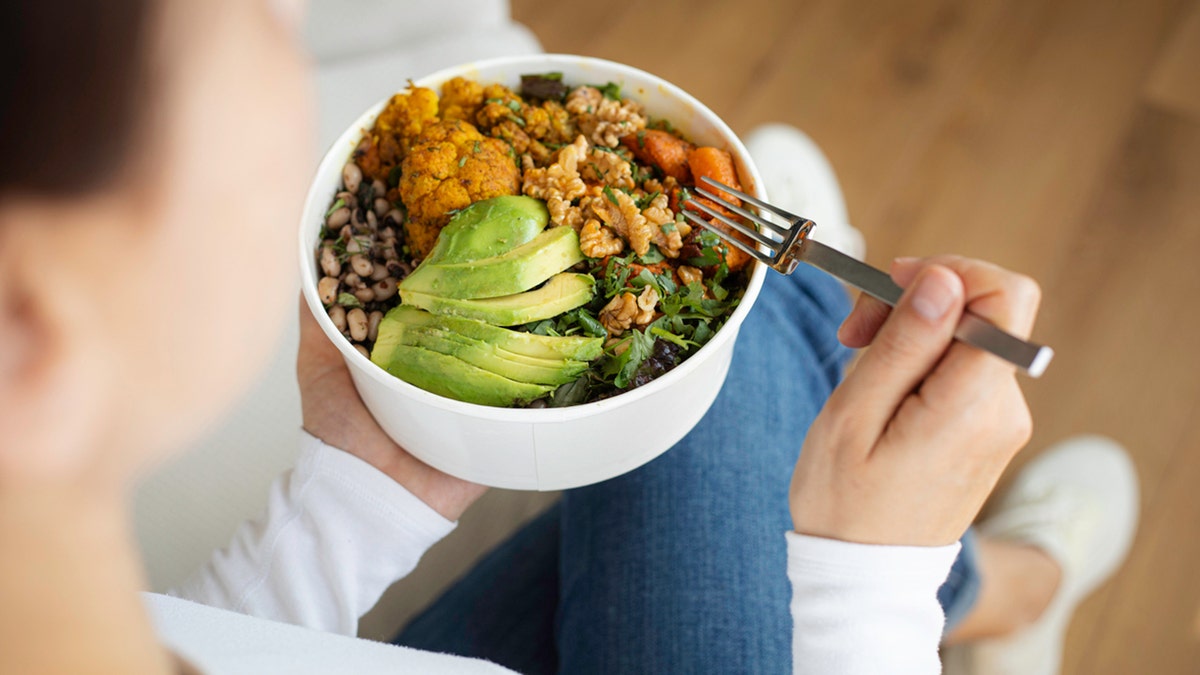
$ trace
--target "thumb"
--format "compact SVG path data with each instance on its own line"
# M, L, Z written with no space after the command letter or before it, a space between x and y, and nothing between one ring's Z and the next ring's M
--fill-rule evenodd
M860 431L873 439L880 436L904 399L911 394L936 365L950 345L964 306L964 288L961 278L950 269L939 265L931 265L922 271L908 288L875 337L871 345L831 398L830 404L854 411Z

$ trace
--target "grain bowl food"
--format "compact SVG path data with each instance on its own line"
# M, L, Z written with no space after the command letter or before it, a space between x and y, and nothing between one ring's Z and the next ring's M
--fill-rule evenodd
M749 256L704 230L694 231L682 214L689 200L707 201L692 192L701 175L740 187L733 156L725 148L694 143L667 117L653 117L614 80L596 84L574 82L556 71L521 74L519 87L467 76L448 78L438 89L414 85L391 97L361 138L341 172L341 185L328 206L315 257L321 271L317 292L331 322L363 355L388 372L427 391L472 404L536 408L572 406L607 399L650 383L695 354L716 334L743 298L751 268Z
M416 270L405 253L404 224L389 210L343 211L346 223L375 221L376 241L359 241L370 246L370 254L356 264L372 263L371 274L345 285L341 275L353 272L352 254L341 256L334 240L336 298L350 293L363 307L345 306L347 321L344 331L323 301L319 282L327 275L320 262L332 207L346 186L343 172L390 101L389 95L349 125L320 161L306 199L299 227L298 249L303 297L317 324L343 357L360 398L385 432L418 459L449 474L474 482L503 488L553 490L589 484L625 473L666 451L696 425L718 394L730 367L735 339L763 284L765 266L743 267L741 299L706 343L669 370L642 385L588 402L558 407L513 407L470 403L419 388L371 361L381 334L396 336L392 320L417 329L403 331L396 342L444 348L448 340L467 347L453 366L467 373L480 362L507 369L528 356L545 379L562 378L582 361L590 368L598 359L588 351L597 340L581 328L568 335L545 335L459 316L436 314L434 326L420 324L435 314L419 308L387 309L406 291L404 282ZM744 191L764 199L756 169L738 138L711 110L673 84L635 68L598 59L568 55L533 55L462 64L412 81L412 85L440 94L445 84L458 77L480 83L501 84L520 95L522 74L563 72L563 83L617 84L623 99L637 102L650 130L655 120L669 120L678 134L698 147L712 147L729 152ZM562 246L546 200L524 194L493 197L509 204L484 208L477 204L451 215L427 258L442 244L443 266L458 266L453 257L489 259L488 268L512 263L506 244L485 247L474 237L445 237L458 216L463 231L469 230L468 211L508 208L518 212L533 199L542 210L523 210L527 217L501 221L521 238L553 233L534 246ZM425 295L438 298L432 301L489 312L531 312L529 304L504 306L491 300L447 296L476 294L481 279L459 286L471 263L446 271L458 275L455 294L445 289L441 275L424 274ZM387 239L386 227L395 225L395 257L373 247ZM571 277L555 286L563 297L578 291L579 284ZM524 269L508 283L523 284L533 275L553 273ZM384 195L399 184L400 175L382 177ZM355 332L368 337L356 345L348 317L354 308ZM561 275L582 275L566 257ZM504 364L489 359L497 346L507 352ZM613 351L606 331L598 340L602 350ZM375 180L355 161L363 176L357 187ZM593 280L592 294L608 293L602 283ZM389 277L397 282L397 295L390 295ZM629 247L613 257L637 255ZM732 296L738 290L729 282L722 283ZM570 225L565 225L578 240L582 236ZM376 284L386 299L377 299Z

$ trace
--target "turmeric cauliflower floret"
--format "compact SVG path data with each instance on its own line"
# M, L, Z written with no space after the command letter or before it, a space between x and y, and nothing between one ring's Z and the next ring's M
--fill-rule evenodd
M457 119L431 124L417 141L403 161L399 189L402 200L408 211L408 220L405 225L408 243L415 257L424 257L431 249L441 229L449 221L451 211L463 208L475 202L498 196L519 194L520 173L506 144L496 139L484 137L470 124Z
M483 87L480 83L460 77L456 77L443 84L440 106L441 116L444 120L459 120L472 121L483 104L484 96Z
M438 111L438 96L433 90L421 87L413 87L410 92L394 95L377 118L367 144L357 156L357 161L364 173L371 178L386 181L392 168L400 164L409 149L427 127L437 121Z

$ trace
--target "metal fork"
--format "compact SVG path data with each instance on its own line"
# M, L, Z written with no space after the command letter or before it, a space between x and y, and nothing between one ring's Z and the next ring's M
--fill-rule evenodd
M790 274L800 262L805 262L894 307L904 291L887 274L808 237L815 223L808 219L795 215L707 177L700 179L714 188L778 216L787 222L788 226L784 227L746 209L733 204L707 189L697 186L698 194L760 226L760 232L697 200L689 200L687 204L718 220L762 245L768 252L754 248L686 209L682 209L683 214L690 222L714 232L726 242L735 246L780 273ZM1022 340L1004 331L985 319L969 312L964 314L953 336L960 341L991 353L1019 367L1035 378L1043 374L1055 354L1050 347Z

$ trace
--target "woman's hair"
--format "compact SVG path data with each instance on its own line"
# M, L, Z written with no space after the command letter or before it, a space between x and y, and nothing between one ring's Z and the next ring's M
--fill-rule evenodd
M69 0L65 3L42 0L0 0L0 194L29 193L48 195L83 192L99 188L119 172L128 155L141 110L148 63L146 44L150 0Z

